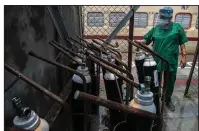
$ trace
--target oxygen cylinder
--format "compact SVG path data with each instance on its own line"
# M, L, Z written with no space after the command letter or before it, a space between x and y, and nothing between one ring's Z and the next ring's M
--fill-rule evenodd
M28 107L23 105L21 99L16 97L15 96L12 100L13 105L16 109L17 117L16 115L13 121L14 126L22 129L36 131L49 131L49 125L45 120L41 118L32 110Z
M111 54L106 55L102 54L102 59L103 59L112 63L115 64L115 58L114 60L111 56ZM102 69L103 75L107 72L106 71L103 67ZM110 52L109 51L109 53L110 53Z
M116 40L114 49L118 51L120 51L119 44Z
M72 78L72 94L76 93L74 92L78 90L79 90L83 92L84 92L83 81L81 77L75 74L74 74ZM86 80L86 86L88 90L91 86L91 76L90 76L88 68L84 62L81 66L78 66L77 70L75 71L77 71L84 75L84 76ZM82 101L72 101L72 111L77 113L81 113L84 112L83 109L84 108L83 103Z
M158 75L157 66L156 62L153 57L153 56L147 53L146 52L146 56L143 66L144 72L144 76L150 76L151 78L151 83L150 88L151 92L152 92L157 95L154 95L154 102L156 106L157 114L159 114L160 113L159 108L159 96L156 94L159 93L159 88Z
M84 130L84 115L83 117L84 109L84 101L79 101L72 99L71 102L71 110L73 114L73 127L74 131L82 131L83 128ZM81 77L75 74L74 74L72 78L72 89L71 93L73 94L78 90L79 90L83 92L84 92L84 90L83 81ZM77 70L75 71L77 71L84 75L84 76L86 80L86 86L88 90L91 86L91 76L90 76L88 67L86 65L84 59L83 62L81 66L78 66ZM73 96L72 94L71 96Z
M102 59L106 60L107 62L108 60L107 55L102 54ZM106 71L103 67L102 69L103 77L105 75Z
M134 99L130 102L130 106L135 108L139 109L153 113L156 113L156 109L155 105L153 101L153 94L150 90L151 77L146 75L144 84L140 84L140 90L138 90L136 94ZM153 120L152 120L149 118L138 116L134 114L128 114L127 119L127 131L151 131L152 129L153 124Z
M145 56L145 55L138 47L136 50L135 63L135 64L137 71L137 72L139 83L144 83L144 72L143 67Z
M121 50L120 51L118 40L117 42L116 40L114 49L120 52ZM120 77L118 80L118 83L120 86L122 88L123 82L123 81ZM118 61L117 61L113 62L118 66L124 67L122 66L121 65ZM120 93L122 93L122 97L123 96L123 92ZM121 92L122 90L121 88ZM114 55L114 54L113 53L113 55Z
M91 94L97 96L99 96L99 85L98 83L100 82L97 82L98 78L97 74L96 70L97 72L97 67L95 63L91 60L89 59L88 61L90 74L91 76L91 88L92 86L91 90ZM97 115L99 111L99 105L93 104L91 104L91 109L92 107L91 112L91 114ZM91 51L90 52L91 54L95 54ZM88 51L89 53L89 50Z
M117 102L122 103L122 99L121 88L120 86L118 90L119 83L118 85L117 81L118 83L118 77L106 70L106 74L105 72L104 77L105 88L107 96L107 99ZM114 126L118 124L119 122L124 120L124 113L116 110L111 109L109 110L110 112L110 121L111 125L110 129L112 130ZM111 59L108 60L111 61Z

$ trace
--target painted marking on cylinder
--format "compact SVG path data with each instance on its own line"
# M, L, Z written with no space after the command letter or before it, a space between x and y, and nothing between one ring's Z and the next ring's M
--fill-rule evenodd
M159 83L158 82L158 74L157 70L154 70L154 79L155 87L158 87Z

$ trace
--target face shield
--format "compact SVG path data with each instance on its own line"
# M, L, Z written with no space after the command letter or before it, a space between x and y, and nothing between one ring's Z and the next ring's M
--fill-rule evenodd
M165 25L168 24L171 19L173 15L173 11L171 7L166 7L164 8L159 10L159 17L160 23L161 25Z

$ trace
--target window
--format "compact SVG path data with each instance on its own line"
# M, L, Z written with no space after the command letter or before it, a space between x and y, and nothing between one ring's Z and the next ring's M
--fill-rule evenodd
M137 28L146 28L148 24L148 15L149 14L145 13L138 12L134 14L134 27Z
M180 23L184 29L186 29L190 28L191 24L191 14L187 13L178 13L180 14L176 14L175 22Z
M157 12L156 14L155 12L153 22L153 26L155 26L160 23L160 20Z
M198 19L197 17L196 25L196 29L198 29Z
M125 17L126 13L124 12L111 12L109 16L109 25L112 27L116 27L123 18Z
M104 24L104 14L100 12L89 12L87 15L87 25L91 27L102 27Z

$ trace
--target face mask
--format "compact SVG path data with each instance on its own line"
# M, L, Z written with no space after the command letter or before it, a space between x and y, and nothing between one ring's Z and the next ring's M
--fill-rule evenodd
M165 25L169 23L169 20L167 19L160 19L160 23L161 25Z

